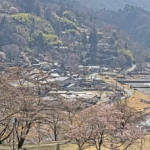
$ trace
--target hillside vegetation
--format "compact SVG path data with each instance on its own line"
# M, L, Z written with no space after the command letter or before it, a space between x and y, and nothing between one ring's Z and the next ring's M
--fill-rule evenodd
M76 1L47 0L43 1L39 0L0 0L0 46L1 54L0 52L1 61L10 62L19 62L18 56L22 55L22 53L25 53L29 60L37 58L42 54L48 56L49 61L57 61L64 64L69 65L81 64L88 65L107 65L113 67L120 67L125 68L132 65L133 63L142 64L150 61L149 52L149 20L149 12L137 7L127 5L123 10L116 11L106 10L93 11L86 8Z
M125 5L127 4L140 7L144 8L148 10L150 10L150 4L148 0L137 0L139 1L135 0L92 0L94 1L88 0L80 0L81 3L90 8L95 9L99 9L104 8L112 10L116 10L124 8Z

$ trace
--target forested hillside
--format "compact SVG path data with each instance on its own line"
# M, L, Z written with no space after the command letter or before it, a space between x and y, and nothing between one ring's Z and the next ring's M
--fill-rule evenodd
M120 67L125 68L132 65L134 63L141 64L150 61L149 52L150 52L149 37L150 13L140 8L127 5L123 10L116 11L104 10L94 11L82 6L79 2L66 0L65 1L57 0L43 0L45 1L37 0L0 0L0 48L1 52L0 53L1 61L14 63L16 64L21 63L20 58L24 58L27 63L34 58L42 57L49 59L50 62L56 61L68 65L82 64L87 65L89 64L106 65L113 67Z
M127 4L135 6L141 7L145 9L150 10L150 4L148 0L92 0L94 1L88 0L80 0L80 2L90 8L95 9L99 9L103 8L112 10L116 10L121 9Z
M106 23L107 24L112 24L120 29L124 30L125 32L129 34L132 39L141 43L147 47L149 47L150 48L150 12L138 7L134 7L129 5L126 5L123 10L115 11L106 10L102 10L95 12L95 17L96 15L97 20L100 20Z

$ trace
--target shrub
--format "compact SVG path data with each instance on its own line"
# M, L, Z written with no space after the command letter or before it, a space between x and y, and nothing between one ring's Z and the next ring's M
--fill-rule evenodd
M76 19L75 18L71 13L72 12L66 11L63 12L63 17L65 17L69 20L75 23L76 24L78 24Z
M128 58L129 58L133 63L134 59L133 55L130 50L121 49L117 51L119 53L117 54L122 54L126 56Z
M30 22L29 15L28 13L18 13L20 14L16 14L12 15L13 18L20 23L26 23L26 24Z
M63 30L76 29L77 29L77 25L73 22L69 20L65 17L60 17L59 19L59 23L60 22L63 29Z
M77 35L79 35L79 32L78 31L73 29L70 29L65 32L68 34L70 34L74 36Z

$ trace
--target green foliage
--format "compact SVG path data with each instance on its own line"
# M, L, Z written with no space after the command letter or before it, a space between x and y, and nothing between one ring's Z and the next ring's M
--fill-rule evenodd
M81 40L84 46L84 50L85 48L85 47L88 42L87 35L85 31L84 31L82 35L82 39Z
M62 46L63 45L62 41L58 40L56 41L54 41L49 44L52 46Z
M76 24L78 24L76 19L75 18L71 13L72 12L66 11L63 12L63 17L64 17L73 22Z
M62 45L62 41L58 40L58 39L57 35L53 34L43 34L44 43L50 46L59 46L57 45L61 46Z
M72 16L70 12L68 11L64 11L63 13L63 17L65 17L70 20L72 19Z
M13 20L14 18L17 22L25 24L29 27L27 28L31 28L31 25L34 19L35 25L34 29L38 31L37 32L41 31L47 34L51 33L53 32L53 28L52 28L51 24L44 20L36 16L28 14L29 13L21 13L13 15L12 14Z
M20 13L18 14L12 15L13 18L20 23L26 23L26 24L30 22L29 15L28 13Z
M64 46L74 45L70 42L76 42L73 40L84 43L76 47L81 52L79 55L83 61L83 59L92 58L94 63L100 63L100 59L106 59L107 63L107 57L120 56L124 56L130 64L134 59L132 54L133 52L137 63L137 57L139 58L144 60L145 56L144 46L135 42L130 40L130 39L126 33L121 30L123 30L127 32L132 35L132 38L141 41L145 44L150 47L150 13L140 8L130 6L126 6L123 10L116 11L112 11L105 9L97 11L87 9L83 7L77 3L73 1L67 0L62 1L62 0L55 1L55 0L37 0L36 1L32 0L17 0L17 4L14 0L14 6L11 1L11 6L18 8L22 12L26 12L12 15L10 12L6 14L8 8L3 8L7 10L1 15L7 16L2 19L1 20L0 30L4 32L0 36L2 40L0 41L1 45L8 45L13 42L25 50L32 54L44 53L48 50L51 50L52 45L56 46L62 45L62 41L58 40L64 37ZM102 46L100 47L97 46L100 39L104 39L100 42L108 43L108 48ZM91 2L88 0L82 0L86 3L92 3L89 5L99 5L97 1ZM109 0L109 7L114 7L115 0ZM100 2L101 7L106 6L108 3L103 0ZM108 42L107 36L112 37L113 41L112 42ZM79 37L79 33L77 29L80 29L81 32L86 32ZM83 58L81 53L87 51L87 53ZM15 33L16 41L13 38L12 34ZM91 31L89 39L86 38L90 31ZM137 56L141 50L142 52L141 56ZM121 29L116 29L113 25L118 27ZM68 36L65 37L63 30ZM120 7L118 3L115 7ZM70 35L76 36L72 38ZM18 43L26 43L20 45ZM9 2L11 0L4 0ZM71 48L76 49L75 46ZM9 22L13 22L10 25ZM126 41L127 45L124 44ZM88 49L91 48L91 51ZM148 48L145 49L148 51ZM121 2L124 0L120 0ZM104 28L100 27L104 26ZM95 27L93 31L92 29ZM45 8L46 3L46 10ZM96 32L101 31L103 32ZM91 46L90 48L89 43Z
M30 55L32 55L34 52L35 51L29 48L26 48L25 51L27 53Z
M128 58L129 58L133 63L134 59L133 55L130 50L122 49L118 50L118 52L117 50L118 54L122 54L126 56Z
M93 29L90 34L89 40L89 44L91 44L91 47L95 48L95 50L98 43L97 33L96 29Z
M78 31L73 29L70 29L65 31L67 32L65 33L69 34L74 35L72 36L79 35L79 32Z
M103 33L101 32L97 32L97 36L99 40L102 39L103 35Z
M58 40L58 37L56 35L48 34L43 34L44 41L50 43L48 42L53 42Z
M31 48L31 49L29 47L28 51L27 49L28 53L37 53L35 48L33 52L33 50L31 50L32 48L33 47L39 46L38 50L39 51L39 48L42 49L44 53L46 51L43 49L47 49L49 46L54 45L62 45L62 43L58 38L56 34L54 34L54 31L50 23L45 20L33 15L31 15L27 13L20 13L18 14L12 15L12 17L16 22L16 29L17 33L24 37L28 42L29 40L29 44Z
M60 17L59 20L60 24L61 22L62 28L63 30L76 29L77 29L77 24L69 20L65 17Z

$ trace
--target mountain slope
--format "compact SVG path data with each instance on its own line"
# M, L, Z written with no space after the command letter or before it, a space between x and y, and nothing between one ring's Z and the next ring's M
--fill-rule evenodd
M85 5L90 8L95 9L99 9L103 8L113 10L121 9L127 4L144 8L145 9L150 10L150 4L148 0L80 0L80 2L84 5Z
M73 64L106 65L114 67L120 67L124 68L130 65L134 62L139 63L144 63L146 58L148 55L149 48L145 47L139 42L135 42L128 34L121 30L119 30L115 27L109 27L110 24L113 24L117 26L119 20L123 22L123 20L117 19L121 16L118 16L119 12L102 10L100 11L91 11L81 5L75 1L63 0L44 0L46 1L38 0L0 0L0 20L0 61L6 57L5 62L16 62L17 64L20 57L24 52L29 59L36 58L40 58L41 55L46 56L49 61L56 61L68 65ZM120 15L124 15L127 13L122 10ZM142 50L142 53L139 57L139 54ZM5 54L5 57L2 57L2 54ZM138 9L134 11L139 11Z

